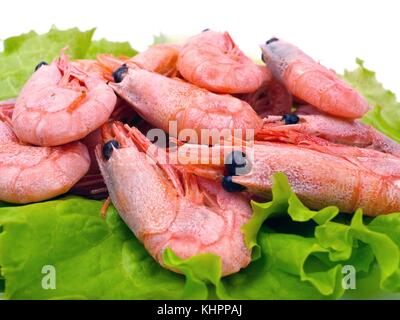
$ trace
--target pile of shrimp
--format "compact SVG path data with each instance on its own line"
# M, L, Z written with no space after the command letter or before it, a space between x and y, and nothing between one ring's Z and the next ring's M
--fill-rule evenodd
M46 200L69 192L93 198L107 198L106 203L112 202L123 219L153 257L162 265L164 249L171 248L180 258L188 258L199 253L212 253L221 257L222 275L231 274L250 264L250 251L245 245L241 228L250 219L252 212L249 202L253 197L271 197L272 175L278 172L285 173L294 191L305 204L315 210L334 204L343 212L352 213L359 207L369 217L400 211L400 145L359 120L370 108L366 100L330 70L321 65L292 44L274 37L261 46L263 64L255 63L241 51L227 32L218 32L207 29L179 44L165 44L155 45L131 58L101 54L94 60L70 61L64 50L51 64L40 62L17 98L0 103L0 200L12 203L27 203ZM169 132L171 120L177 122L177 132L189 129L199 134L204 130L227 130L232 133L230 144L206 142L202 145L180 140L179 135L171 138L175 147L160 147L145 136L153 127ZM205 148L222 161L201 163L189 161ZM234 130L252 130L254 137L233 136ZM184 161L176 163L164 162L173 155Z

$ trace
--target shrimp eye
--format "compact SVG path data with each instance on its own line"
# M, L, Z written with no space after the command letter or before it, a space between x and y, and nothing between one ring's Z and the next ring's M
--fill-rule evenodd
M245 152L239 151L233 151L226 157L225 162L225 173L229 176L233 176L242 175L248 173L249 171L248 165Z
M293 114L285 114L282 118L283 122L284 120L285 125L289 125L296 124L298 123L300 119L297 115Z
M246 188L243 186L232 181L232 176L224 176L222 180L222 186L224 190L231 193L236 192L241 192L245 190Z
M42 61L38 64L37 64L34 70L36 71L40 68L45 65L48 65L48 63L44 61Z
M114 149L114 148L117 149L119 148L119 144L118 141L114 140L109 140L111 141L106 142L103 147L102 151L103 155L106 160L109 160L111 156Z
M279 39L274 37L272 38L267 41L266 40L266 45L268 45L274 42L279 41Z
M207 28L203 30L201 31L204 32L211 30L209 28Z
M120 83L123 79L128 71L128 66L125 64L122 65L122 66L115 70L112 74L112 75L114 79L115 83Z

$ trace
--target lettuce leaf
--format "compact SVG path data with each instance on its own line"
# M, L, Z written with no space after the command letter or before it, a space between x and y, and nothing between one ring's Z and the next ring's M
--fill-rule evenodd
M113 206L109 210L105 221L99 214L103 202L72 197L30 205L0 208L0 276L5 279L5 298L20 299L202 299L210 298L229 299L338 299L346 292L342 285L342 267L352 265L357 273L357 282L373 277L378 279L377 290L370 294L376 295L380 290L400 292L399 261L400 231L400 213L379 217L365 224L360 210L350 219L337 213L337 209L332 207L319 211L313 211L306 208L292 191L284 174L278 174L274 177L273 200L267 204L252 202L255 214L243 229L248 244L258 248L259 254L247 268L233 275L221 279L221 262L219 257L211 254L198 255L186 260L181 259L168 248L163 254L164 263L171 268L180 271L183 275L176 274L163 268L151 258L143 247L121 220ZM56 290L46 290L40 285L44 275L40 272L45 265L55 266L56 274ZM371 272L375 267L378 271L378 276Z
M114 43L103 39L98 41L92 41L95 29L88 30L83 32L76 28L65 30L59 30L54 27L48 33L40 35L32 31L28 33L18 36L9 38L4 41L4 50L0 54L0 100L16 97L23 85L32 73L36 65L41 61L45 61L50 62L58 56L62 48L68 46L68 53L72 59L89 59L94 58L97 53L111 53L117 55L121 55L132 56L137 52L132 49L128 43Z
M374 108L365 115L363 119L364 122L373 126L391 138L400 143L400 103L398 102L395 94L389 90L387 90L377 81L375 72L371 71L364 67L364 60L358 59L356 61L358 68L353 71L345 71L343 77L346 81L362 94Z
M5 277L5 298L10 299L171 299L242 298L247 299L286 298L321 298L325 297L312 284L316 285L325 293L334 295L331 289L339 272L335 269L319 275L309 274L303 269L307 259L316 253L326 251L312 240L293 235L277 234L270 238L267 228L260 233L262 257L238 274L222 279L220 275L221 267L219 258L211 254L199 255L185 261L180 260L171 250L165 250L164 259L166 264L182 271L186 278L162 268L149 255L118 216L114 208L109 209L106 220L101 219L99 212L103 202L73 197L63 199L17 207L5 207L0 209L0 224L2 228L0 235L0 255L1 277ZM54 266L56 273L56 290L46 290L42 288L41 283L44 276L41 271L43 266ZM291 252L283 250L288 244ZM300 276L304 277L304 283L298 280ZM290 259L295 252L296 259Z
M346 291L342 284L344 266L354 266L358 282L373 277L379 279L379 284L374 292L370 293L370 298L383 291L400 292L399 264L400 226L400 213L378 217L367 225L363 221L362 213L359 209L348 223L348 217L339 216L339 210L335 207L328 207L319 211L313 211L306 208L292 191L285 176L279 173L274 176L273 201L265 203L252 203L254 211L252 219L243 228L247 245L252 248L257 248L258 253L249 267L237 274L221 279L220 268L215 268L218 263L218 258L210 256L206 257L213 268L207 269L193 262L193 258L184 262L175 256L171 260L170 253L164 258L168 265L181 271L187 278L187 282L203 283L204 289L207 282L213 284L217 297L229 299L314 299L341 298ZM286 230L275 229L273 220L278 217L282 223L282 217L287 219L281 225L286 226ZM289 225L294 223L307 224L297 229L300 234L291 234ZM379 277L374 270L379 269Z
M111 54L117 56L121 56L121 55L129 57L136 55L137 51L133 49L128 42L112 42L105 39L100 39L102 40L92 41L88 50L85 55L85 59L95 59L98 54L104 53Z
M14 299L156 299L181 299L185 281L181 277L160 267L147 253L119 217L115 209L110 208L106 219L101 218L99 212L103 202L74 197L18 207L7 207L0 209L0 224L2 228L0 235L0 256L1 276L5 278L5 298ZM42 268L49 265L54 266L56 273L56 289L42 289Z

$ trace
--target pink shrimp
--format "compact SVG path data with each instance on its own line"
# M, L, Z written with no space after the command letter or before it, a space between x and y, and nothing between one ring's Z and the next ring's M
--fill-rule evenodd
M250 93L256 91L270 75L265 69L257 65L240 50L227 32L223 33L208 30L193 37L189 38L183 46L180 53L177 65L180 73L187 81L205 89L218 93Z
M124 127L120 124L114 124L111 129L114 135L114 139L119 142L119 148L113 148L112 152L106 159L103 155L101 146L97 147L96 154L112 200L122 218L154 258L163 266L163 253L167 247L180 257L184 259L202 253L210 253L220 256L222 265L222 275L227 275L236 272L250 264L250 251L245 246L241 228L251 216L251 210L248 199L240 195L233 195L226 192L216 183L190 175L183 168L179 169L171 165L161 163L158 158L164 151L150 144L148 140L135 128ZM152 158L150 162L147 157Z
M318 210L330 205L336 205L342 212L353 213L357 208L362 208L364 213L369 216L375 216L400 211L400 159L392 155L369 149L337 145L320 138L296 133L295 131L279 132L271 130L269 138L270 142L255 141L252 145L230 145L208 147L188 144L179 147L177 152L179 163L183 163L187 171L210 180L222 181L225 189L232 192L245 190L251 194L270 198L272 183L271 176L279 171L286 174L293 189L306 206ZM227 168L226 163L233 151L244 159L235 159L237 163L245 163L245 167L238 171L232 176L232 172L239 168L233 168L231 163ZM209 161L198 161L199 156L210 156Z
M241 129L245 136L247 128L257 132L262 126L262 121L248 103L229 95L218 95L179 79L173 79L135 67L128 70L122 82L108 84L114 89L116 93L130 103L143 119L156 127L168 132L171 121L176 121L178 134L183 129L194 129L200 137L202 129L230 130Z
M78 140L95 130L107 121L116 103L116 96L110 87L100 78L91 74L87 74L70 64L67 58L62 52L60 59L55 61L50 65L41 66L31 77L23 88L17 99L12 119L13 129L20 140L31 144L43 146L55 146Z
M316 62L292 44L273 38L261 46L264 60L276 79L282 82L293 95L327 113L345 118L353 119L362 117L370 108L366 100L353 89L343 81L339 79L335 72L327 69Z
M169 77L173 77L177 75L177 69L176 65L179 54L180 46L172 44L158 44L150 47L146 50L130 58L123 57L119 58L106 54L101 54L97 56L98 63L102 66L105 71L111 76L113 72L119 68L124 64L128 66L138 66L138 67L149 71L158 73Z
M25 145L21 144L13 132L10 125L11 120L0 112L0 200L12 203L27 203L41 201L49 199L67 192L89 169L90 161L87 149L84 145L78 142L71 143L58 147L40 147Z
M400 157L400 144L387 137L370 126L354 120L347 120L316 112L313 114L302 114L312 112L312 109L308 106L304 107L300 107L297 112L300 121L296 124L285 125L281 117L269 117L265 122L263 129L259 131L256 138L263 141L263 130L271 130L277 132L282 132L293 131L311 136L319 137L334 143L372 149Z

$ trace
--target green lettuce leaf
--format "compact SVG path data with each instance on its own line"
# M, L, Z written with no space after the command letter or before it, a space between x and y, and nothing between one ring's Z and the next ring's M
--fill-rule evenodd
M9 38L4 41L4 50L0 54L0 100L16 97L23 85L32 73L36 65L41 61L45 61L50 62L58 56L62 48L68 46L67 52L72 59L93 59L97 53L111 53L117 55L125 55L129 56L133 55L137 52L132 49L128 43L118 43L110 42L106 40L92 41L92 39L95 29L88 30L83 32L76 28L65 30L59 30L53 27L48 33L40 35L32 31L28 33L18 36Z
M203 268L189 260L185 261L176 258L167 260L169 265L185 274L189 282L203 282L204 289L207 282L213 284L217 297L229 299L314 299L341 298L346 291L342 284L344 267L349 265L354 268L358 281L369 277L376 264L379 271L379 287L372 293L372 297L381 291L400 292L400 270L399 247L400 213L378 217L366 226L360 209L353 215L349 223L347 217L338 216L339 210L335 207L328 207L318 211L313 211L306 208L292 191L285 176L279 173L274 176L273 201L265 203L253 203L253 217L243 228L247 246L258 251L250 266L237 274L221 279L216 257L208 256L209 265L215 265L212 269ZM276 229L270 222L277 218L282 222L282 216L286 215L285 230ZM291 234L293 228L289 225L296 223L297 232L304 234ZM306 225L298 229L298 223Z
M180 276L162 268L151 258L122 221L114 209L110 208L105 221L99 213L103 202L74 197L18 207L7 207L0 209L0 224L2 228L0 235L0 256L1 276L5 278L5 298L14 299L155 299L180 299L183 293L184 279ZM42 286L42 268L49 265L54 266L56 273L56 288L44 290Z
M5 280L5 298L15 299L171 299L242 298L246 299L287 298L324 298L314 286L333 297L332 286L324 284L334 282L337 276L337 270L313 274L303 270L307 261L315 253L327 251L311 240L293 235L275 235L269 238L269 230L264 230L260 233L262 256L248 268L233 276L221 279L221 267L219 258L211 254L199 255L184 261L176 256L170 249L164 252L164 263L182 272L187 278L164 269L153 260L118 216L114 208L109 209L106 220L102 219L99 214L102 202L73 197L64 199L17 207L5 207L0 209L0 224L2 228L0 235L0 257L1 275ZM49 265L54 266L56 273L56 288L45 290L41 285L43 279L42 268ZM282 246L290 245L290 252L282 251ZM299 276L304 277L304 284L299 281ZM296 253L296 258L291 260L292 253Z
M338 299L346 292L342 285L343 267L351 264L357 272L357 282L373 277L378 279L377 289L373 294L380 290L400 292L399 262L400 228L400 213L379 217L366 224L360 210L350 219L337 214L337 209L332 207L319 211L313 211L306 208L291 190L286 177L280 173L274 177L273 200L266 204L253 202L254 215L243 229L248 244L259 250L258 255L247 268L234 275L222 278L220 257L210 254L198 255L186 260L180 259L170 248L164 252L163 259L166 266L179 271L182 275L166 270L154 261L122 221L113 207L109 209L106 219L101 218L99 213L103 202L74 197L23 206L6 207L0 208L0 277L5 279L5 298L18 299L63 299L67 298L86 299L204 299L208 298L231 299ZM48 265L54 266L57 275L56 290L44 290L41 285L43 279L42 268ZM377 266L378 276L371 271Z
M115 56L119 56L123 55L124 56L131 57L137 54L137 51L133 49L128 42L112 42L105 39L100 39L102 40L92 41L88 50L85 55L85 59L95 59L98 54L104 53L111 54Z
M374 108L365 115L363 119L364 122L373 126L391 138L400 143L400 105L394 93L384 88L381 83L377 81L375 72L371 71L364 67L364 63L361 59L357 59L358 68L353 71L345 71L343 78L351 85L363 95Z

